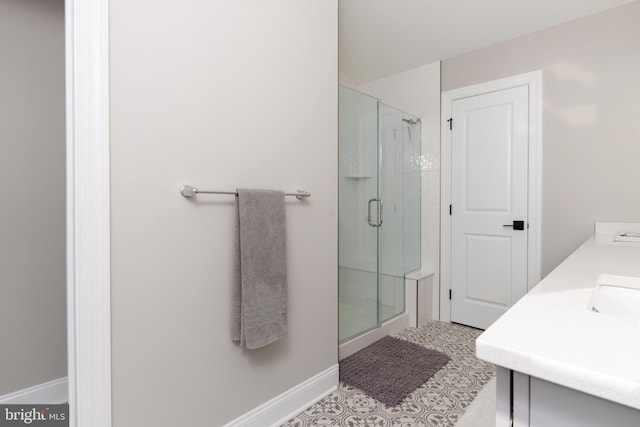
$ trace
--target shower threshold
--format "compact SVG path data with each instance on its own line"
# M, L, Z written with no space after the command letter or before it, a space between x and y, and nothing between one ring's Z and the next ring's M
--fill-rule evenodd
M392 335L410 326L408 313L404 312L399 314L396 316L385 321L378 327L373 328L357 336L345 340L339 343L339 361L364 348L387 335Z

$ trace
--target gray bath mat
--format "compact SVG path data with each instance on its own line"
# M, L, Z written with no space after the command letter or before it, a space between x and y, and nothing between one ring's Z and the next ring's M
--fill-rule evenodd
M425 382L436 372L449 361L449 357L444 354L398 338L387 336L339 362L339 377L341 382L364 391L368 395L389 406L396 406L409 394Z

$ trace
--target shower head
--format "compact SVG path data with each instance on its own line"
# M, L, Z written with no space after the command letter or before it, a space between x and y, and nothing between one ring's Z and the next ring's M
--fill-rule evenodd
M415 120L413 119L409 119L403 118L402 121L408 123L410 125L414 125L421 122L421 119L419 118Z
M409 138L411 141L412 137L412 133L411 128L416 124L421 122L421 120L420 118L416 119L417 120L404 118L401 120L409 125L407 129Z

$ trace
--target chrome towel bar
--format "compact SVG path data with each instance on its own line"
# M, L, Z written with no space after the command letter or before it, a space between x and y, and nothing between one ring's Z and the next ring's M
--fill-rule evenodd
M199 193L206 194L220 194L237 195L237 191L210 191L200 190L190 185L182 185L180 188L180 194L185 197L192 197ZM295 196L299 200L310 197L311 195L308 191L299 190L294 193L285 193L285 196Z

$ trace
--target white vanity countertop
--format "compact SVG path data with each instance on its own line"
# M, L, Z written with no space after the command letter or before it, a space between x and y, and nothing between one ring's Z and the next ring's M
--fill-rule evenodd
M517 371L625 405L640 410L640 321L591 311L587 308L599 275L606 274L640 277L640 243L597 243L594 237L587 241L483 333L477 339L476 353L479 358L503 367Z

